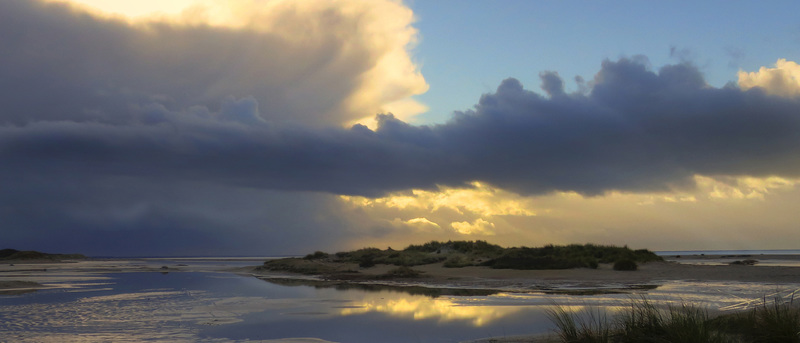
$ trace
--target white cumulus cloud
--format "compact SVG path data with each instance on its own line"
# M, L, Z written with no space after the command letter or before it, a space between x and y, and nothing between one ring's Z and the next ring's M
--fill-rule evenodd
M800 66L798 63L784 59L779 59L776 63L774 68L762 67L756 72L738 71L738 84L744 90L756 87L762 88L766 93L774 95L787 97L800 96Z

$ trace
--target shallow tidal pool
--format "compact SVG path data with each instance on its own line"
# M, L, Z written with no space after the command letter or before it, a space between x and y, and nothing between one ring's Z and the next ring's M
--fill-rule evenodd
M0 341L29 342L240 342L305 338L309 342L457 342L481 338L550 332L554 328L545 312L557 304L574 311L589 308L616 311L638 293L579 295L532 293L498 293L483 295L429 295L382 288L361 289L312 286L299 283L281 284L243 275L188 268L179 272L137 271L94 273L91 278L59 287L18 294L0 295ZM742 283L669 282L654 289L637 291L660 303L693 302L714 310L733 310L752 306L753 302L769 294L786 294L795 290L796 286Z

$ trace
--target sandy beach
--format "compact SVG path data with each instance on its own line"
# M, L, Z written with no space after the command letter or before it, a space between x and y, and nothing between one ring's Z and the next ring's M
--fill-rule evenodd
M399 283L434 287L439 286L484 289L519 292L549 290L567 287L571 289L623 289L654 285L673 280L694 281L726 281L786 284L800 283L800 267L790 265L796 262L800 263L800 255L772 255L740 256L714 255L691 255L678 258L674 256L665 257L665 261L640 264L637 271L615 271L610 264L600 264L597 269L529 270L493 269L486 267L445 268L440 263L412 267L423 274L416 278L400 278L389 280L376 280L377 277L396 267L387 265L380 265L370 268L359 268L355 265L342 264L328 266L341 270L358 270L359 275L349 279L340 275L319 275L315 277L324 280L352 283L364 282ZM255 276L264 278L275 277L310 277L259 270L251 270ZM730 262L750 259L758 261L755 265L729 265ZM699 261L706 264L686 264L681 261Z
M735 282L782 285L800 284L800 256L796 255L691 255L676 256L664 256L665 261L640 264L637 271L614 271L611 264L601 264L597 269L527 270L493 269L486 267L443 268L441 263L412 267L422 273L422 277L381 280L379 276L396 267L383 265L360 269L354 265L340 265L328 266L341 270L359 269L360 278L343 280L331 275L318 275L311 278L338 284L360 283L367 284L382 284L404 286L438 287L472 289L487 289L506 292L540 292L562 294L591 294L595 292L632 292L654 288L667 283L676 281L699 282ZM504 337L491 337L462 343L510 343L529 342L546 343L559 342L556 336L540 334ZM306 279L310 276L254 270L253 274L260 278L295 278ZM736 263L744 260L756 260L753 265Z
M637 271L615 271L609 264L601 264L597 269L527 270L493 269L485 267L444 268L441 263L412 267L421 273L421 277L388 279L379 277L396 266L382 265L366 268L345 264L326 266L339 270L358 270L349 279L330 275L306 275L258 270L256 266L229 268L225 272L251 276L269 281L281 280L317 286L314 282L328 283L333 286L349 285L385 285L391 287L416 287L428 289L469 290L485 290L494 292L543 293L564 296L603 293L638 293L676 282L728 282L796 286L800 283L800 256L796 255L770 255L736 256L712 255L686 255L681 257L665 256L665 261L640 264ZM174 263L162 266L160 261L126 260L89 260L82 261L35 261L7 263L0 264L0 292L7 295L22 294L48 288L77 288L86 283L102 284L106 281L108 273L149 272L164 273L221 270L213 266L199 266ZM529 336L494 337L468 341L468 343L502 342L506 343L531 342L555 342L553 336L538 334ZM273 340L268 342L325 342L318 339L295 339L288 340ZM730 265L731 261L756 260L755 265ZM448 294L459 296L460 292L454 292ZM235 316L228 319L235 323ZM219 318L215 318L215 325L219 323ZM219 312L218 308L211 312Z
M800 267L791 265L795 263L800 264L800 255L762 255L748 256L704 255L686 255L679 258L665 255L665 261L640 264L637 271L615 271L610 264L600 264L597 269L529 270L493 269L486 267L443 268L441 263L417 266L412 269L422 272L420 277L383 279L378 277L396 267L388 265L379 265L369 268L360 268L356 265L344 264L327 264L336 270L357 270L358 273L345 276L339 275L305 275L261 270L256 267L245 267L228 270L240 274L249 274L259 278L274 278L324 280L340 283L375 283L412 285L426 287L453 287L469 289L487 289L516 292L547 291L562 289L637 289L649 285L656 286L667 281L726 281L789 284L800 283ZM21 261L0 264L0 290L8 292L32 290L50 287L47 283L56 280L63 281L67 279L78 282L93 279L98 273L137 271L180 271L188 269L179 265L166 266L144 265L127 260L88 260L77 263L73 261ZM750 259L758 261L755 265L730 265L729 262ZM312 261L310 263L326 264L326 262ZM681 263L688 261L693 264Z

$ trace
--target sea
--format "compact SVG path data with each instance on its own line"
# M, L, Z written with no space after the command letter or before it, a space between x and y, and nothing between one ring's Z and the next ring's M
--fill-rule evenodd
M660 256L683 255L751 255L755 256L760 255L800 255L800 250L796 249L785 249L783 250L696 250L674 251L656 251L655 253Z
M665 258L671 261L683 264L706 265L726 265L732 262L748 259L758 260L755 266L781 266L800 267L800 250L792 250L786 249L784 250L715 250L693 251L657 251L656 254Z
M395 342L462 342L484 338L550 333L556 328L547 315L556 305L572 311L600 310L614 313L635 298L643 296L660 303L693 302L715 311L731 311L748 308L765 297L792 296L800 285L730 282L673 281L640 287L629 291L584 292L579 285L563 285L564 289L576 292L472 292L455 288L427 289L373 285L354 287L316 283L310 280L262 279L243 273L235 273L236 268L261 264L266 258L215 258L194 257L188 258L109 259L79 262L66 267L62 265L26 265L6 266L0 269L0 281L34 280L48 287L39 290L21 289L0 292L0 342L350 342L354 343ZM664 255L690 254L759 255L756 251L710 251L706 252L659 252ZM787 251L763 251L763 253L787 254Z

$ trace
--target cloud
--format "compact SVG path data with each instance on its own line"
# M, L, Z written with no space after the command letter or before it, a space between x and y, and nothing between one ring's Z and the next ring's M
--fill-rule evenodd
M441 187L435 191L430 191L415 189L408 192L401 192L390 194L386 197L374 198L347 196L340 196L344 201L361 206L392 208L402 210L408 209L434 212L446 209L460 215L478 215L484 217L507 215L522 216L534 216L535 212L527 208L525 198L515 194L499 189L493 188L479 182L472 182L469 188L453 188Z
M3 246L58 252L78 252L94 256L199 255L242 255L259 256L303 253L310 247L334 249L344 246L354 235L350 232L350 221L341 216L342 209L335 197L309 193L289 193L230 187L190 182L161 182L124 176L106 177L75 175L49 177L40 175L14 177L13 182L4 183L0 198L0 214L3 218Z
M795 62L784 59L779 59L776 63L774 68L761 67L758 72L752 72L738 71L738 84L743 89L749 89L757 87L763 90L768 94L787 97L795 97L800 96L800 66Z
M401 4L393 1L340 0L268 1L239 0L235 1L204 1L179 17L145 17L135 21L99 15L68 3L31 1L5 1L0 4L0 31L9 32L0 46L0 86L4 91L0 98L4 110L0 122L20 125L41 120L93 121L111 123L131 121L130 108L156 102L174 111L196 106L217 109L223 99L229 96L238 98L253 97L261 106L260 116L270 121L301 123L305 125L340 125L383 111L386 107L428 90L427 85L408 52L416 40L417 32L412 26L413 13Z
M122 10L136 17L103 14L95 9L59 1L0 1L0 30L5 33L0 49L0 156L10 158L0 165L0 177L4 180L0 197L0 214L4 218L3 243L14 247L53 251L72 250L97 255L285 254L305 251L307 246L332 247L351 238L349 219L342 218L339 199L328 194L274 192L252 183L261 168L274 162L253 155L257 150L293 159L292 145L307 146L303 134L324 142L326 130L336 137L342 130L309 128L334 127L401 105L417 110L424 106L407 98L425 91L428 87L409 54L417 35L411 11L397 1L195 1L195 6L170 9L169 13L150 15L148 11L176 4L162 2L137 14ZM206 163L222 163L211 170ZM240 171L229 175L226 169Z
M391 223L394 229L401 230L405 228L409 228L415 232L420 232L435 233L441 231L441 226L438 224L426 218L422 217L418 217L407 220L403 220L399 218L395 218Z
M677 206L703 200L757 199L800 177L800 96L788 91L792 61L746 76L759 86L710 87L695 66L685 62L652 70L643 57L603 62L593 81L583 83L579 93L567 93L557 72L541 73L544 95L526 89L518 80L509 77L493 92L482 96L472 110L455 112L449 122L415 126L392 114L378 114L374 130L362 125L340 126L395 106L419 110L404 101L428 87L407 53L416 36L412 13L398 2L314 1L280 1L254 11L250 0L194 9L174 17L149 17L133 20L97 15L59 3L0 1L0 32L7 32L0 49L0 179L4 180L0 201L5 244L35 241L55 248L62 243L111 242L102 249L113 252L131 242L155 252L170 248L186 254L215 246L255 252L267 245L281 250L330 242L335 245L355 236L387 237L394 223L359 209L353 204L375 204L405 227L432 230L450 225L450 236L460 233L508 235L513 222L554 220L556 214L525 196L596 195L670 193L659 201ZM208 19L220 7L236 15L247 13L239 24ZM705 199L691 192L697 187L709 190ZM338 195L348 195L354 203L340 202ZM256 237L243 244L237 237Z
M490 236L495 235L493 230L495 226L494 224L483 219L480 218L471 223L465 221L463 222L455 222L451 223L451 227L458 233L464 235L479 235Z
M639 192L669 191L695 186L695 175L793 178L800 174L797 139L800 131L800 98L774 97L757 90L709 87L691 64L667 65L655 73L637 61L622 59L604 62L589 93L545 97L527 90L515 79L506 79L494 93L484 95L472 111L457 112L448 123L429 126L413 126L390 115L378 115L379 127L374 131L358 124L348 129L281 125L263 119L264 106L254 98L226 98L218 112L199 105L175 111L157 103L128 109L130 120L123 122L44 120L0 127L1 156L5 162L0 174L10 177L22 173L50 175L53 170L82 175L117 175L160 180L183 180L287 191L311 191L374 197L408 189L472 188L475 181L523 195L570 191L593 196L612 191ZM551 86L555 74L547 74Z
M750 199L765 200L766 195L779 190L792 190L798 182L797 180L789 180L777 177L759 178L746 177L736 178L712 178L697 176L696 178L700 190L704 190L707 194L708 198L719 200L737 200Z

